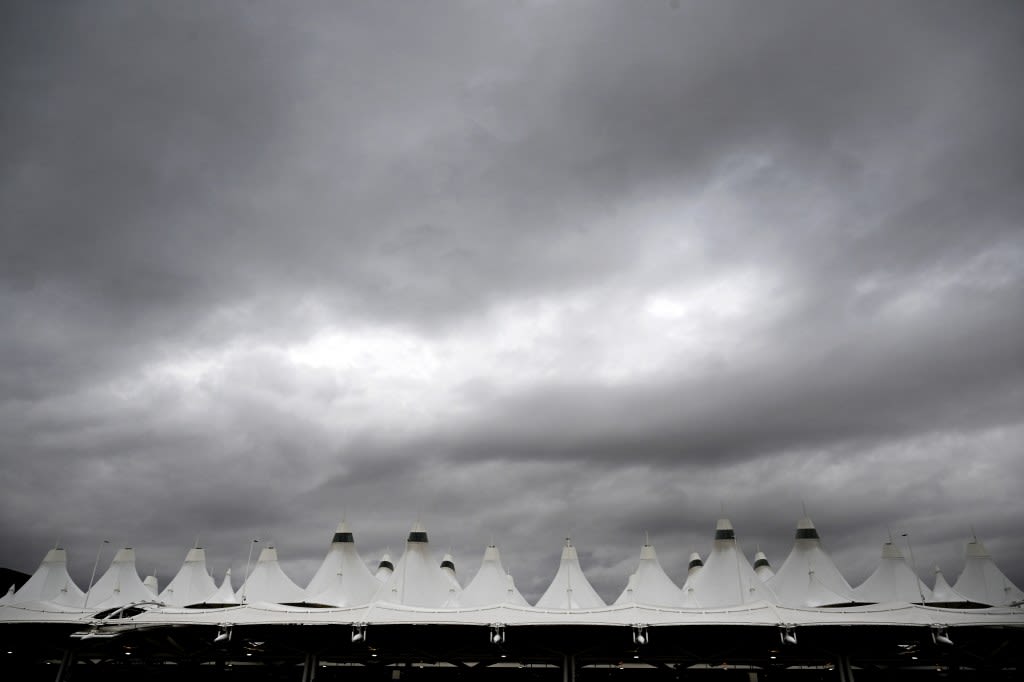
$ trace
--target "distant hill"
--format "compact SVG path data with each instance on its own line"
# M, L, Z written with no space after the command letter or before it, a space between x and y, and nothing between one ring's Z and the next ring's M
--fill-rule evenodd
M30 577L30 575L22 572L6 568L0 567L0 596L6 593L10 585L14 584L18 590Z

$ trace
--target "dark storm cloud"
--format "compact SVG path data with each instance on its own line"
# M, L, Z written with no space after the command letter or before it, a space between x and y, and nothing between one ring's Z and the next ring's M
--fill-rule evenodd
M692 549L705 551L721 504L733 518L748 554L759 544L781 564L803 499L851 579L870 572L887 525L913 536L920 566L937 562L954 578L971 521L1019 585L1024 551L1015 528L1024 391L1024 283L1021 13L1013 3L749 3L376 3L361 7L248 3L16 3L0 23L0 145L0 447L11 490L2 503L3 564L28 571L58 535L71 549L80 579L100 537L137 545L143 570L172 571L198 533L217 569L243 570L249 538L276 542L295 577L307 578L342 510L352 520L367 560L399 547L411 521L422 514L440 553L450 544L465 579L493 537L525 592L536 597L554 573L562 536L574 535L588 571L607 598L621 589L646 529L677 580Z

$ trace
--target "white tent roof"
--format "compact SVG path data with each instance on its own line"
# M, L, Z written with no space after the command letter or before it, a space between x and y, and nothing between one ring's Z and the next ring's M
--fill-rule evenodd
M312 603L326 604L338 606L350 606L368 603L380 586L359 555L354 544L354 537L346 522L342 521L338 526L324 560L307 587L305 600Z
M692 552L689 559L687 576L688 578L698 572L703 566L703 560L698 552Z
M703 567L703 560L698 552L692 552L689 559L686 579L681 589L684 595L688 593L690 588L692 579Z
M240 602L298 603L304 601L304 591L299 587L285 574L278 561L278 556L276 550L273 546L268 546L262 550L256 565L247 579L235 594Z
M378 590L376 599L381 601L412 606L439 607L454 603L457 591L439 566L431 557L428 545L428 536L423 526L418 521L413 527L408 538L405 551L392 572Z
M852 590L856 601L873 603L904 602L918 603L932 599L932 592L919 578L907 562L897 546L890 540L883 544L881 560L874 572L860 585Z
M47 553L40 565L27 582L15 592L11 603L19 603L39 601L49 601L66 606L82 606L85 595L73 581L67 571L67 555L65 549L55 548Z
M767 583L775 593L781 605L796 607L813 607L854 602L853 590L822 546L817 530L809 517L803 517L797 524L794 546L777 573Z
M207 603L212 604L236 604L240 603L234 592L231 577L231 569L228 568L222 581L216 592L207 599Z
M145 577L143 583L150 591L155 599L159 593L159 582L157 577L154 573Z
M596 608L605 606L604 602L586 578L580 566L576 549L567 537L563 548L559 567L555 577L536 605L536 608L570 610Z
M7 591L0 599L0 605L8 604L13 602L15 591L15 585L13 584L9 586Z
M456 573L453 557L450 553L446 553L442 558L440 566L442 572L448 580L451 587L457 592L462 592L462 587L458 580Z
M963 571L954 585L954 589L971 601L992 605L1006 605L1024 600L1024 593L1005 576L995 563L981 541L976 538L967 543L965 565Z
M759 550L755 554L753 565L755 572L762 581L766 582L776 574L771 567L766 555L763 551Z
M208 572L206 564L205 550L197 547L189 550L182 565L177 573L160 594L158 599L172 606L183 606L211 601L210 597L217 591L217 587L213 579Z
M132 548L122 548L114 556L109 568L96 582L88 593L86 603L89 609L97 611L118 607L134 602L152 600L156 597L149 588L144 585L137 571L135 553Z
M687 580L684 596L684 605L702 608L709 608L740 605L760 601L775 602L775 595L759 578L736 541L733 527L729 519L720 519L717 523L713 548L702 568Z
M394 572L394 565L390 553L386 552L381 558L375 573L374 576L379 582L385 582L389 576Z
M646 543L641 549L640 561L637 570L630 576L626 587L614 603L615 605L626 604L641 604L655 606L665 606L674 607L682 605L682 593L678 586L667 575L658 560L654 547Z
M932 597L928 603L941 604L954 604L972 601L955 590L946 580L939 566L936 565L934 585L932 589Z
M502 604L511 604L526 606L527 602L515 586L511 575L507 574L502 564L498 548L491 544L485 550L480 569L458 596L458 605L466 607L478 607Z

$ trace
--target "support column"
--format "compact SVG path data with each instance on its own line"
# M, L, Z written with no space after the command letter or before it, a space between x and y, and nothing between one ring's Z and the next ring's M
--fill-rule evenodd
M575 660L573 655L565 654L563 662L563 682L575 682Z
M854 682L853 674L849 656L844 654L839 656L837 662L837 667L839 674L839 678L840 682Z
M310 653L306 655L304 664L302 682L313 682L315 679L317 670L319 663L317 654Z
M73 649L69 648L64 652L60 666L59 666L56 678L56 682L66 682L71 679L71 670L75 661L75 657Z

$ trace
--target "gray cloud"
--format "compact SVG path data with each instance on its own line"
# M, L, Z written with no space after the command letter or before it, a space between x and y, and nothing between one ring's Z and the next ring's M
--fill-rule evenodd
M646 530L673 576L681 580L689 550L706 551L715 517L724 503L749 554L759 545L781 563L803 498L851 580L868 575L888 527L911 534L921 570L938 562L952 579L971 522L1018 585L1024 583L1017 491L1024 393L1024 260L1020 9L998 1L964 12L959 3L639 3L375 4L359 8L248 2L166 6L158 3L14 4L0 28L0 83L6 92L0 140L0 454L11 488L0 504L0 564L29 571L58 536L72 551L74 575L84 581L99 539L136 544L142 568L170 574L198 533L218 569L242 569L250 537L276 542L295 577L308 578L339 515L352 519L366 559L398 551L410 523L421 514L441 554L450 545L465 577L493 536L525 592L536 597L554 573L562 536L574 535L589 573L608 599L621 590Z

